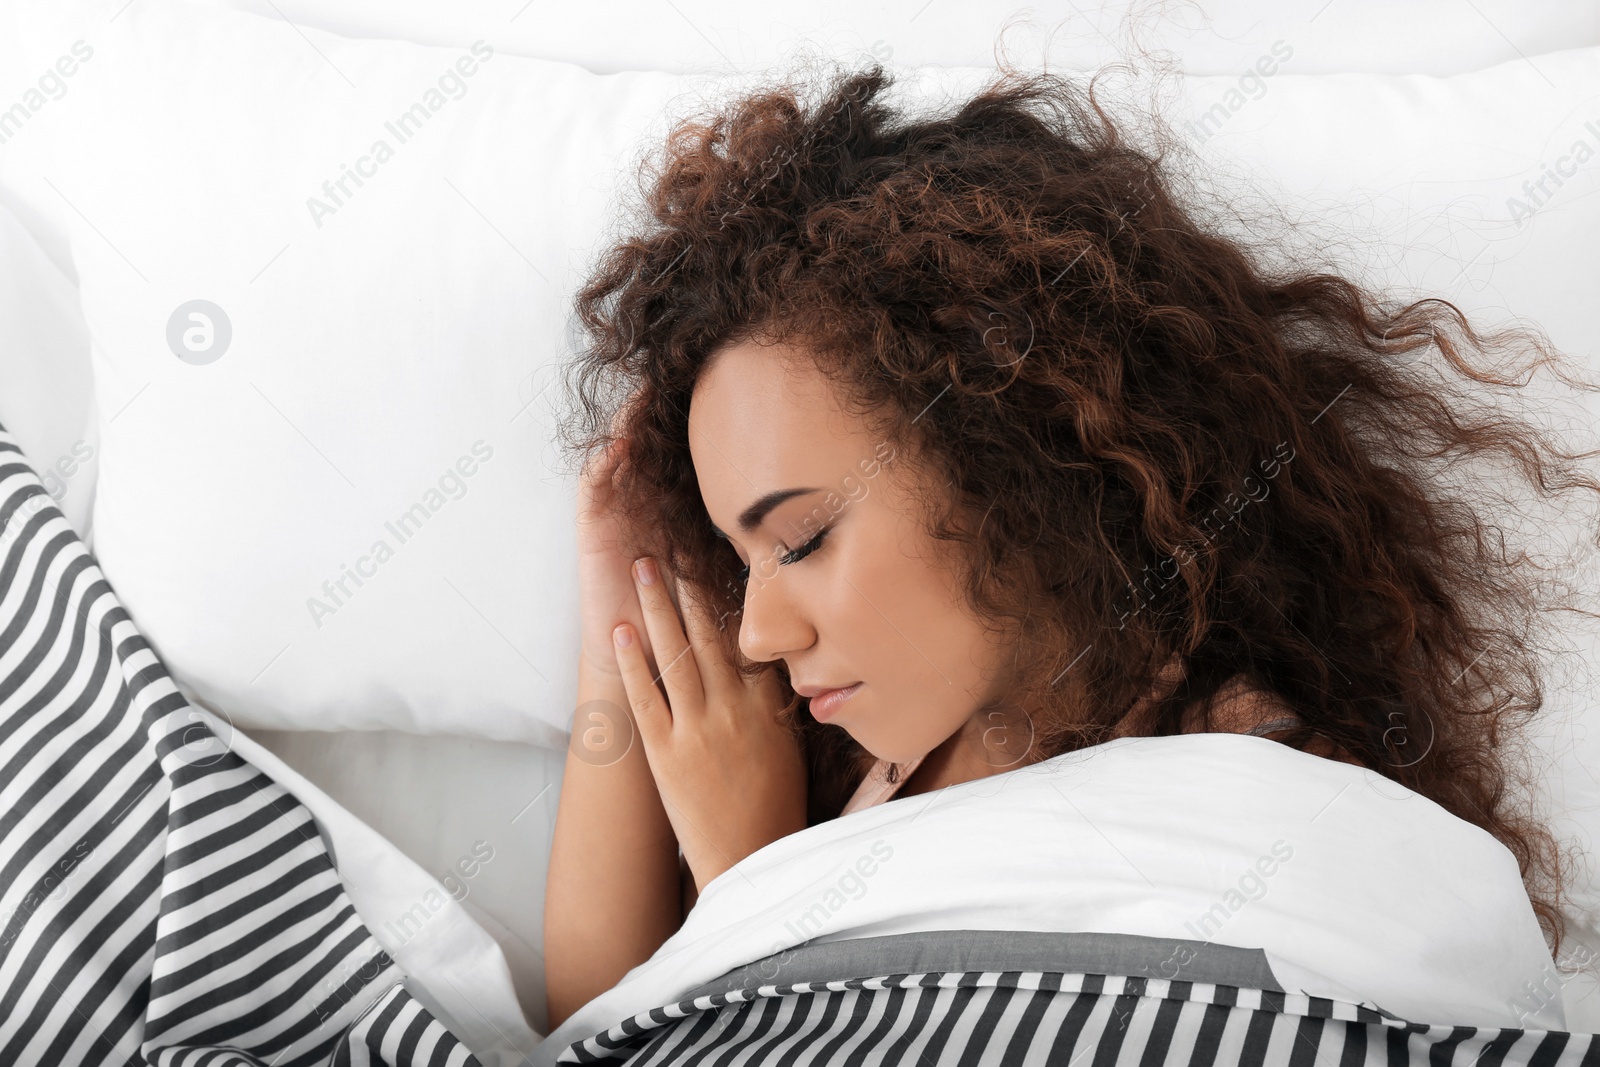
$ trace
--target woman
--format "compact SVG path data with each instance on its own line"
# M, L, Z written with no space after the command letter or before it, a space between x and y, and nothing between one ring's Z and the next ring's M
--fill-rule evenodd
M809 109L790 88L754 93L705 124L685 123L670 136L637 233L613 247L577 301L592 343L577 366L575 451L587 456L578 515L583 613L579 696L545 899L551 1028L659 948L707 883L762 846L819 821L1124 736L1238 730L1376 770L1496 836L1516 857L1537 915L1559 948L1560 859L1552 835L1517 804L1503 740L1540 708L1537 588L1469 502L1442 492L1425 461L1503 456L1541 494L1600 485L1530 426L1468 412L1464 382L1510 387L1466 356L1520 343L1553 360L1540 340L1520 333L1482 337L1445 301L1392 306L1333 273L1272 273L1235 242L1207 231L1172 193L1161 157L1132 147L1088 91L1049 75L1008 73L948 115L906 117L881 99L891 80L877 68L841 78ZM1444 356L1431 377L1417 352Z

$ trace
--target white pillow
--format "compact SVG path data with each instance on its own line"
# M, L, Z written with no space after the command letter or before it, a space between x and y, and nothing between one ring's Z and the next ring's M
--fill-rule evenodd
M567 309L584 256L610 219L611 186L650 120L684 83L666 74L606 79L563 64L393 42L352 42L255 16L158 3L131 6L95 42L64 94L7 145L4 186L67 236L90 330L101 431L95 550L118 592L187 692L245 726L439 730L562 747L574 689L577 648L572 486L550 473L556 368L568 358ZM203 365L179 359L169 341L203 333L179 307L209 301L220 357Z
M97 471L98 427L91 408L92 379L88 356L88 343L77 288L66 279L14 213L0 205L0 422L18 441L52 499L87 546L92 547L89 521Z
M91 333L101 432L95 550L119 594L190 696L256 728L396 728L562 745L575 691L577 593L573 562L572 478L558 472L549 430L561 407L570 299L610 226L636 157L682 111L735 92L751 80L642 73L599 76L567 64L405 42L348 40L278 20L149 0L109 21L63 97L50 101L0 155L0 191L71 252ZM1600 199L1581 195L1600 167L1577 171L1525 226L1483 224L1585 130L1582 106L1600 85L1600 48L1552 54L1450 79L1368 75L1296 76L1285 63L1243 89L1237 77L1187 78L1171 119L1208 116L1202 161L1253 172L1304 214L1353 235L1380 275L1492 306L1501 299L1580 351L1600 336L1600 309L1560 287L1585 277ZM223 308L231 337L220 359L197 365L174 354L195 299ZM983 68L901 70L906 98L960 97L992 76ZM395 124L414 105L429 117L402 139ZM1425 243L1443 235L1455 242L1444 255Z
M598 73L652 70L675 72L742 71L782 64L800 48L850 60L871 57L907 66L990 67L1000 47L1021 67L1047 62L1053 69L1086 69L1119 59L1129 47L1169 57L1187 74L1238 76L1281 38L1295 48L1298 73L1422 73L1445 76L1561 49L1600 44L1600 7L1588 0L1405 0L1097 0L986 0L982 3L835 4L827 0L792 0L781 5L753 5L735 0L598 0L580 5L494 0L202 0L214 8L243 11L355 38L388 38L462 49L482 38L498 53L571 62ZM0 9L0 69L16 71L19 92L57 40L98 39L100 27L119 16L127 0L15 0Z
M1467 6L1456 0L1260 0L1103 0L1090 6L1073 0L1054 0L845 6L810 0L767 6L724 0L669 4L648 0L608 0L580 5L504 3L499 0L454 0L449 6L422 0L209 0L212 4L277 17L354 37L394 37L432 45L465 45L482 36L500 52L573 62L596 72L746 70L779 63L796 49L818 41L830 55L874 57L904 65L987 66L993 63L997 37L1021 66L1047 61L1059 69L1087 69L1116 60L1129 45L1173 53L1188 74L1241 74L1280 37L1293 45L1298 73L1364 72L1454 74L1563 48L1600 44L1600 7L1588 0L1478 0Z

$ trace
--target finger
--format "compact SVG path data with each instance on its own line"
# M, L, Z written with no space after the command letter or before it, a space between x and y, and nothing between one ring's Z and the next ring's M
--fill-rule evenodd
M613 614L615 621L629 623L633 628L634 638L641 646L653 680L661 683L661 674L659 654L646 628L644 610L637 577L635 574L633 588L625 595L623 603L619 605ZM666 694L671 698L671 693L669 689Z
M660 745L670 731L672 722L671 709L653 678L637 632L631 624L621 622L613 630L613 643L626 694L641 738L648 751Z
M700 668L705 689L711 694L728 693L739 680L738 670L727 660L723 644L723 634L712 618L711 608L700 587L688 582L676 583L690 644Z
M666 573L655 560L645 557L635 563L633 572L646 627L661 677L676 717L696 715L703 705L705 696L698 664L669 591Z
M640 646L652 679L659 681L659 669L656 657L657 653L644 626L644 614L636 581L635 587L614 613L614 618L619 622L627 622L632 628L633 639Z

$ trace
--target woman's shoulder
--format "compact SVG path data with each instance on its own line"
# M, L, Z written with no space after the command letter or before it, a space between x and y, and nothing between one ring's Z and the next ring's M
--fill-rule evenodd
M1235 732L1264 737L1271 740L1282 740L1304 725L1304 720L1281 696L1251 683L1243 674L1233 676L1219 689L1212 702L1209 727L1198 708L1187 709L1185 720L1185 732L1208 729L1213 732ZM1357 765L1363 765L1344 748L1325 736L1318 734L1301 746L1301 750L1313 755Z
M1243 674L1236 674L1222 685L1209 702L1209 709L1200 701L1185 708L1183 716L1183 732L1200 731L1246 733L1262 736L1301 725L1301 716L1278 694L1254 684Z

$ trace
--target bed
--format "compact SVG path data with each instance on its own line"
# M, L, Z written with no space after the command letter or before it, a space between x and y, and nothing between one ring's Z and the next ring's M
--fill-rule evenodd
M709 888L678 941L545 1044L540 910L577 655L569 551L571 487L545 433L557 402L556 372L575 335L564 302L610 225L634 153L669 119L789 58L800 36L847 61L887 61L930 98L981 82L1009 7L835 13L818 6L757 22L720 5L664 10L619 4L610 18L516 6L137 2L133 4L13 4L0 14L0 69L11 72L0 153L0 422L205 727L313 814L361 920L430 1013L485 1064L555 1056L671 1055L802 1026L796 1004L872 1020L895 989L947 989L999 1014L1080 1020L1073 1040L1115 1057L1122 1011L1147 1049L1168 1016L1189 1041L1210 1023L1228 1056L1277 1055L1284 1030L1315 1031L1313 1058L1413 1040L1412 1054L1577 1063L1592 1050L1505 1035L1600 1032L1600 988L1582 976L1512 989L1527 1016L1448 1020L1420 1005L1284 998L1293 958L1211 960L1208 937L1126 921L1038 960L1026 932L1071 935L1081 914L992 929L981 913L900 928L852 903L827 915L834 942L734 941L709 952L706 924L750 928L743 873ZM1209 4L1170 9L1149 43L1182 55L1179 109L1205 159L1313 220L1307 243L1398 287L1445 293L1467 310L1538 320L1560 346L1600 367L1589 249L1600 228L1589 155L1600 142L1600 18L1584 4L1484 5L1475 17L1428 3L1397 12L1342 0L1326 9ZM1591 700L1595 635L1574 626L1569 655L1551 658L1552 704L1535 756L1547 764L1545 802L1565 842L1592 849L1600 816L1600 724ZM1075 70L1113 58L1126 42L1115 12L1087 15L1068 4L1045 8L1011 40ZM1600 893L1588 866L1571 902L1575 960L1600 951ZM857 825L904 825L908 842L939 821L894 802ZM778 850L763 852L796 915L809 906ZM859 857L855 839L807 836L842 865ZM1436 39L1422 55L1367 32L1382 17L1389 41ZM1577 405L1569 424L1593 428L1600 410ZM398 150L380 163L370 147L385 138Z

